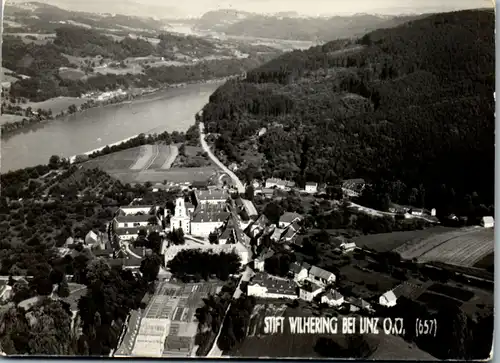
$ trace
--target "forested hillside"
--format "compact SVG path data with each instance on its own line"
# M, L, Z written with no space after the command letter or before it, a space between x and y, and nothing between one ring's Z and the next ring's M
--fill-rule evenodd
M304 51L287 53L248 73L246 81L228 82L214 93L202 116L210 132L223 134L216 142L216 148L232 160L248 165L248 159L261 168L264 175L295 179L300 185L307 181L332 181L342 178L362 177L372 182L382 198L397 202L438 208L441 212L474 206L484 209L493 203L494 137L494 12L485 10L469 10L434 15L393 28L374 31L355 41L336 41ZM267 131L260 139L255 136L261 127L266 127Z

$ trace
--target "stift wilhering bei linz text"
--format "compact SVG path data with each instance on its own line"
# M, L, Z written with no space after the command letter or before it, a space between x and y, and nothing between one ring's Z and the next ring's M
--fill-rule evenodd
M263 333L266 334L363 334L381 334L404 335L408 328L415 330L415 335L419 336L424 335L433 336L437 336L437 321L434 319L416 319L411 322L402 318L354 317L283 317L269 316L264 319Z

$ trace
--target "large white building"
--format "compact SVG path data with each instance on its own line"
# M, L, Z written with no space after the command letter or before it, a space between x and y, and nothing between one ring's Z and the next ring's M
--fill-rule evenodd
M230 193L226 190L209 189L211 190L195 190L195 198L198 206L206 204L218 204L225 203L230 196Z
M379 304L386 307L392 307L396 305L397 303L397 298L393 291L391 290L387 291L387 292L380 296L379 300Z
M230 213L227 212L218 208L214 209L210 208L199 208L195 213L191 221L191 235L198 237L208 238L209 234L220 228L225 224L229 217Z
M123 206L119 208L118 214L129 215L135 215L139 213L144 214L151 214L155 209L156 208L152 205L139 205L135 206Z
M290 280L273 278L264 274L265 273L258 272L253 278L251 282L248 284L247 291L248 296L253 296L265 298L276 298L295 299L298 297L296 284Z

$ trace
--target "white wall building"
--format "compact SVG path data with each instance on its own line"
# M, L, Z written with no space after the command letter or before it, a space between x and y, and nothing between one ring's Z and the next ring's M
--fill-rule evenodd
M162 357L164 349L165 341L169 333L171 321L170 319L148 318L143 318L140 324L140 326L131 355L135 357Z
M195 198L198 205L209 204L218 204L225 203L230 196L230 193L226 190L221 190L212 189L208 190L195 190Z
M321 302L333 307L342 305L345 301L343 296L338 292L335 290L331 290L321 297Z
M302 220L303 218L300 214L292 212L286 212L280 217L278 227L284 229L285 229L291 225L293 223Z
M391 307L395 306L397 302L397 298L393 291L391 290L387 292L380 296L379 300L379 304L386 307Z
M153 215L119 215L114 218L113 224L114 222L114 228L120 228L141 227L145 227L149 224L152 219L155 219L158 225L159 221L157 217Z
M482 218L481 222L481 226L483 226L485 228L494 228L494 218L490 216L486 216Z
M295 262L295 263L291 264L290 267L290 271L293 275L293 277L294 281L298 282L307 279L308 275L308 270L310 267L309 265L305 263L301 265Z
M223 226L229 217L229 213L224 211L209 211L201 210L196 212L191 221L190 227L191 235L206 238L213 232L217 229Z
M317 193L318 189L318 184L314 182L307 182L305 185L305 192L310 193L312 194Z
M351 243L342 243L340 246L340 248L343 253L348 253L354 251L356 248L356 244L353 242L349 242Z
M330 272L320 268L316 266L312 266L310 270L309 271L309 279L315 282L326 285L332 283L336 282L336 278L334 274Z
M118 214L131 215L136 215L137 213L150 214L150 212L154 209L155 209L153 205L139 205L135 206L123 206L119 208Z
M268 276L262 273L257 273L252 280L248 285L247 292L248 296L253 296L265 298L274 298L297 299L297 288L296 284L288 280L284 279L276 279Z
M316 284L312 283L306 283L300 287L299 294L300 299L307 301L312 301L316 295L317 296L322 291L322 287Z

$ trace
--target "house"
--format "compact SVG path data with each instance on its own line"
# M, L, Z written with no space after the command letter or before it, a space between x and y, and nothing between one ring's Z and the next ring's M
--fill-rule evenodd
M0 300L1 302L9 300L13 295L13 293L12 286L8 285L9 284L5 284L1 286L0 291Z
M310 264L305 263L302 265L296 262L295 262L290 265L290 273L293 277L293 278L296 282L304 280L308 277L308 269L310 268Z
M490 216L484 216L486 217L482 217L481 224L482 227L487 228L493 228L494 226L494 218Z
M230 196L230 193L226 190L222 189L212 189L208 190L195 190L195 198L198 206L205 204L213 204L211 205L225 203Z
M424 213L423 209L415 208L411 208L413 209L409 209L411 210L409 211L411 215L416 216L422 216Z
M286 212L281 216L279 220L278 227L284 229L291 225L293 223L299 221L303 219L302 215L292 212Z
M280 228L275 228L273 232L270 237L271 240L275 242L276 242L280 241L281 237L284 233L285 230Z
M395 306L397 302L397 298L393 291L391 290L387 291L387 292L380 296L379 300L379 304L386 307L391 307Z
M277 178L270 178L265 181L265 188L274 188L285 189L286 183L285 181Z
M114 235L120 239L118 240L126 241L137 240L141 231L144 231L147 236L152 232L156 232L161 233L163 229L158 225L148 225L144 227L140 226L141 227L128 227L118 228L114 229Z
M254 220L258 217L258 213L254 205L250 200L246 199L241 199L241 200L243 204L243 210L245 211L249 218L250 218Z
M114 218L113 222L113 226L115 229L120 228L141 227L145 227L149 225L160 225L160 220L156 215L140 214L138 215L118 215Z
M431 216L434 216L432 217L436 216L436 210L437 209L433 208L431 210Z
M352 297L347 299L347 300L350 304L350 311L352 312L356 312L360 310L365 310L370 312L374 311L370 304L364 300L360 298L356 298Z
M305 185L305 192L309 193L314 194L318 192L318 183L312 182L307 182Z
M282 234L281 239L285 241L286 242L292 242L298 231L292 226L291 226Z
M250 237L255 237L263 232L269 222L268 218L263 214L261 214L254 223L250 224L247 228L245 232Z
M354 251L356 248L356 244L353 242L349 242L351 243L344 243L340 244L340 248L343 253L348 253Z
M264 271L265 259L260 257L254 259L254 270L257 271L263 272Z
M248 296L253 296L265 298L272 298L297 299L297 287L295 283L285 279L279 279L271 277L261 272L258 272L249 283L247 288L247 292Z
M312 280L326 285L332 283L336 281L336 278L334 274L330 272L320 268L316 266L312 266L310 270L309 271L309 278Z
M259 194L260 194L266 198L272 198L274 194L275 190L271 188L263 188L260 193L256 193Z
M312 282L306 281L300 286L299 293L299 298L306 301L311 301L322 291L322 287Z
M231 241L231 240L233 233L234 227L232 227L226 226L226 227L222 233L218 238L219 244L225 244Z
M231 214L220 208L198 208L193 217L190 224L190 233L195 236L206 238L214 231L222 227L226 222Z
M341 295L338 291L331 289L325 294L321 297L321 303L322 303L326 304L332 307L337 307L343 304L344 302L344 296Z

